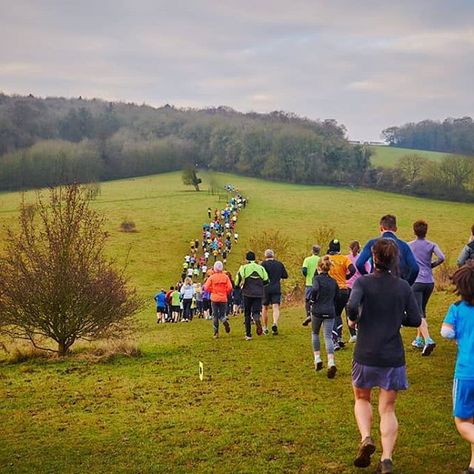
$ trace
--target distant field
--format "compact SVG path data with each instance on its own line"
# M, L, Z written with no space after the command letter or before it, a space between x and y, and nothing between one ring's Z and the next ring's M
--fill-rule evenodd
M393 167L401 157L415 154L434 161L439 161L446 156L450 154L448 153L431 151L410 149L376 145L370 145L369 147L374 153L371 157L371 161L374 166Z
M157 288L175 283L190 239L198 236L208 208L221 205L216 196L194 192L182 185L179 172L102 184L102 193L92 205L107 216L111 236L108 251L122 263L130 251L127 275L151 304L139 316L139 343L144 356L131 359L120 357L108 362L94 363L74 357L63 361L36 360L15 364L0 361L0 473L66 473L245 472L355 473L352 462L358 439L352 408L350 376L352 347L336 355L339 371L335 381L313 372L310 330L301 326L303 307L284 308L279 337L263 336L246 343L241 318L231 319L232 333L213 341L211 323L203 320L177 325L156 325L152 297ZM378 234L378 218L389 211L398 215L401 238L412 239L411 223L422 217L430 223L429 236L453 259L467 238L474 213L473 205L428 200L367 190L291 185L221 174L216 179L239 186L251 202L238 221L240 241L231 254L229 268L234 274L244 257L250 236L276 228L289 237L296 254L307 254L316 229L323 224L334 227L345 252L351 239L363 241ZM452 423L450 395L455 346L438 338L440 322L455 295L437 292L428 309L433 335L439 343L431 358L423 358L409 347L415 331L403 330L411 388L399 397L398 412L401 430L395 458L396 471L409 474L458 472L465 466L469 450L459 438ZM14 227L20 197L19 193L0 194L1 241L8 226ZM138 233L125 234L117 231L123 218L135 220ZM205 379L202 383L198 377L198 361L204 361Z

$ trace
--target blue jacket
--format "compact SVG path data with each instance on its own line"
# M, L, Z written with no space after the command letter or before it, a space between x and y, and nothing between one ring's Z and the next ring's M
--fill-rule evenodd
M419 267L413 254L409 246L405 241L398 239L396 235L393 232L387 231L382 234L382 236L368 241L357 259L356 266L359 272L363 275L368 273L365 268L365 263L372 258L372 247L379 238L386 238L393 239L396 243L399 249L400 256L399 269L399 276L410 284L410 287L414 283L418 275Z

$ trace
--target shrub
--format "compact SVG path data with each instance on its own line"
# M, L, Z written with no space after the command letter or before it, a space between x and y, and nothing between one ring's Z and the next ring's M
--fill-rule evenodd
M114 262L106 259L104 253L107 234L103 231L104 218L90 208L84 189L76 185L51 189L47 202L38 193L34 213L23 202L19 218L19 232L8 231L5 251L0 260L0 331L12 337L28 340L37 348L54 351L63 357L78 339L92 340L107 336L120 334L130 326L132 316L143 304L122 273L115 269ZM55 341L58 349L52 349L47 342L43 345L44 341Z
M127 219L125 219L120 225L120 230L123 232L137 232L136 226L135 222Z

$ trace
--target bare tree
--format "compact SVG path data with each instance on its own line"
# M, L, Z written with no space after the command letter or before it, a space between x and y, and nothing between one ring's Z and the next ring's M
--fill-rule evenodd
M5 252L0 258L0 331L16 338L27 339L36 347L57 352L61 356L66 354L77 339L91 340L119 333L130 326L132 316L141 306L141 300L129 285L123 273L116 270L113 262L105 258L104 251L107 234L103 229L104 218L89 207L87 190L76 185L50 189L49 199L45 200L38 193L35 206L22 203L19 219L19 232L8 231ZM44 343L52 339L57 345L56 351Z
M409 154L411 155L406 155L400 158L398 162L397 167L401 172L403 177L409 185L413 184L417 180L421 178L423 171L427 164L428 160L420 155L414 154Z

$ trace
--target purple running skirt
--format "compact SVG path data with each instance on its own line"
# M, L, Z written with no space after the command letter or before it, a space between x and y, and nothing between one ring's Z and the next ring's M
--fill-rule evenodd
M352 382L355 387L369 389L367 388L379 387L385 390L406 390L408 387L408 382L406 372L406 366L396 367L379 367L363 365L353 360L352 367Z

